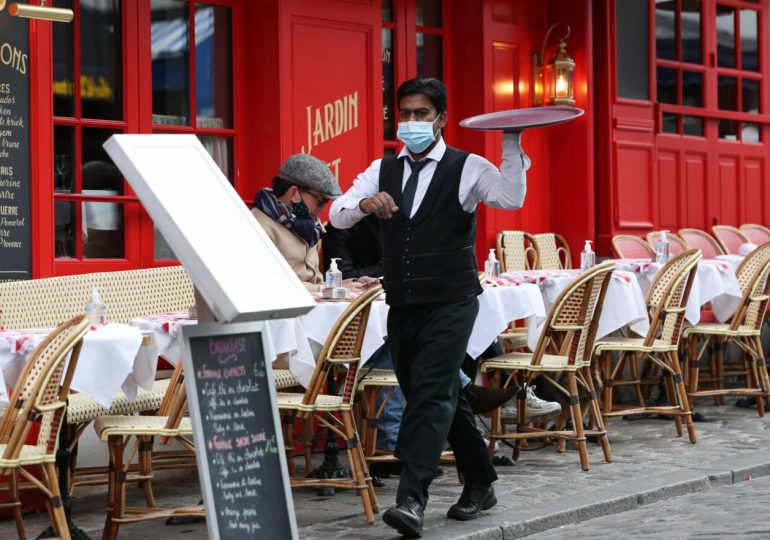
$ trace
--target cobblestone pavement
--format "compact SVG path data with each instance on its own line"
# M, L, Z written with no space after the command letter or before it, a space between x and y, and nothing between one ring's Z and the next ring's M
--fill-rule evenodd
M523 451L515 467L497 467L500 479L496 485L499 504L478 520L462 523L446 519L445 512L458 497L461 490L451 465L433 484L425 522L425 538L495 538L520 536L607 514L631 510L673 495L712 488L716 484L732 484L743 459L751 469L748 473L755 477L770 473L770 415L759 419L755 409L745 410L731 405L716 407L705 399L697 406L711 421L696 424L699 439L696 445L676 436L673 421L654 419L634 421L612 420L609 427L614 463L604 463L600 445L589 444L591 467L586 473L580 470L577 451L570 449L560 455L553 446L542 448L535 442ZM320 497L314 491L303 490L294 492L296 513L301 537L311 539L350 538L379 540L397 537L376 515L375 525L366 525L359 498L353 493L339 493L332 497ZM159 473L154 484L158 506L196 503L199 497L195 472ZM74 505L74 520L95 539L101 535L107 494L102 486L79 489ZM161 536L165 539L206 537L205 526L201 524L170 527L156 521L120 526L120 536L125 538ZM377 492L382 510L393 504L397 478L390 478ZM25 516L29 538L48 526L46 513ZM0 521L0 538L15 538L13 521ZM128 501L141 501L140 490L131 487ZM688 522L688 514L681 514L681 519ZM747 489L737 485L734 490Z
M684 539L723 538L770 538L770 521L767 516L767 495L770 491L770 477L766 476L730 485L716 487L704 492L685 495L639 508L635 510L563 526L541 533L528 536L528 540L538 540L611 538Z

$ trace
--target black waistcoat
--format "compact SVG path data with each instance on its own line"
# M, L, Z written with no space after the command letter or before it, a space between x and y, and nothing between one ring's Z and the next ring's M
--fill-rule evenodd
M425 196L411 220L400 210L390 220L380 220L383 243L384 276L387 302L392 306L452 301L481 293L476 264L475 247L476 213L467 213L459 203L458 197L461 174L468 154L447 146L445 154L438 164ZM402 188L405 158L398 159L394 156L382 159L378 188L390 194L398 207L402 207Z

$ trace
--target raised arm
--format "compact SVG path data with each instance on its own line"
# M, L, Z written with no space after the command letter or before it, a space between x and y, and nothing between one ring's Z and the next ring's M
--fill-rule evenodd
M509 209L519 209L523 204L526 193L526 173L532 162L520 147L520 134L504 134L503 141L502 164L499 170L487 160L477 155L470 155L465 166L468 173L477 175L478 180L471 184L469 196L465 200L464 208L468 211L472 211L478 203L484 203L494 208Z

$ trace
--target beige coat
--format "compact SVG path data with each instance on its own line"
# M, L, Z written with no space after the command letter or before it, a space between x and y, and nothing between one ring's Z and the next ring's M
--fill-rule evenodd
M253 208L252 213L298 277L310 292L317 292L321 290L324 278L319 268L318 246L309 246L307 242L257 208Z

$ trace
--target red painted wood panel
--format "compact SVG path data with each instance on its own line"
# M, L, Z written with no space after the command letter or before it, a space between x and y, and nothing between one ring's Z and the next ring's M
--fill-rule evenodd
M738 172L738 162L737 158L725 156L720 156L718 160L719 202L717 218L720 224L735 225L740 225L738 206L739 199Z
M618 189L617 199L618 213L618 222L621 227L651 227L654 221L651 196L652 188L652 146L641 143L631 143L626 142L616 144L616 174L621 184Z
M657 157L658 167L658 177L659 181L657 201L658 201L658 222L661 229L676 230L680 222L679 211L680 200L679 197L679 183L680 179L678 159L680 155L676 152L659 152Z
M763 203L764 197L762 161L758 160L750 160L748 159L744 161L744 167L743 171L745 182L744 196L745 210L743 218L743 222L758 223L763 223L765 219Z
M678 228L691 227L705 229L709 226L707 225L706 202L706 175L705 156L698 154L685 154L684 180L686 209L684 222L679 224Z

